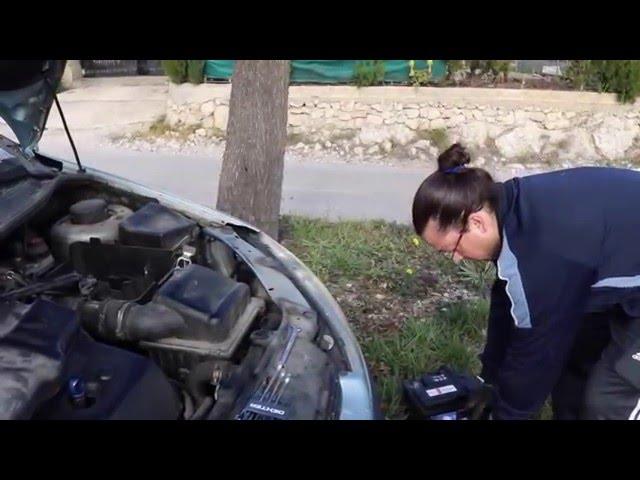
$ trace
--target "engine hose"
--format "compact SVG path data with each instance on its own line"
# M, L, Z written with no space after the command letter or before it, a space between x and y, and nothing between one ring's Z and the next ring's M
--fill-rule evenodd
M72 285L77 284L81 277L78 273L70 273L45 281L32 283L22 287L7 292L0 295L0 301L15 300L44 293L50 290L68 287Z
M80 320L83 326L91 333L97 337L113 341L151 341L176 335L180 333L185 327L185 322L179 314L170 308L160 304L151 303L140 305L134 302L118 300L108 300L104 301L85 301L80 308Z

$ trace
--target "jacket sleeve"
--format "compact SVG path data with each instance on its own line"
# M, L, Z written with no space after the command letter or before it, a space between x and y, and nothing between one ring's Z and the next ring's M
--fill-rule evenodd
M535 254L523 255L516 263L516 268L504 268L502 273L507 281L506 289L511 305L512 326L508 346L495 378L496 395L493 411L493 419L529 419L541 408L559 378L584 315L584 309L594 275L590 268L560 257L536 252Z
M499 367L503 360L505 355L513 323L510 312L510 302L505 289L505 281L496 278L492 287L487 332L487 338L484 350L481 355L482 369L480 375L484 381L490 384L494 384Z

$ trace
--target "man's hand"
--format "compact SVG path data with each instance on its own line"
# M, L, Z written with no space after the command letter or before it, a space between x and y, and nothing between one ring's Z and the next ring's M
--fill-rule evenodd
M470 419L473 420L488 419L488 413L490 413L486 410L492 406L494 398L494 387L483 382L482 386L471 394L464 408L466 411L470 411Z

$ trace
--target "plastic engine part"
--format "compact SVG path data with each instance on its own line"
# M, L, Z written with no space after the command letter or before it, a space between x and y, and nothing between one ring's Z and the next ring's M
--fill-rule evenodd
M247 285L230 279L218 272L196 264L191 264L185 268L177 270L172 276L159 290L156 296L155 301L170 307L182 315L187 325L185 338L196 340L219 341L225 339L229 334L237 320L248 305L251 291Z
M120 223L119 230L119 237L122 244L126 245L167 249L176 249L187 237L192 236L196 223L157 203L149 203Z

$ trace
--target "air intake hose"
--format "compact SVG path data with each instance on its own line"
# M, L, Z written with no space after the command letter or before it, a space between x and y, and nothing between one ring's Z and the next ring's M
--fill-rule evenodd
M119 300L107 300L103 301L86 301L80 308L80 319L83 326L91 333L97 337L107 340L116 341L151 341L178 335L185 327L185 322L179 313L166 306L152 302L144 305L140 305L134 302Z

